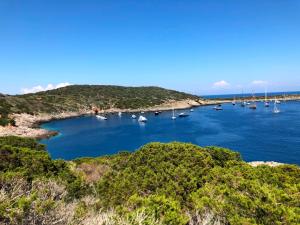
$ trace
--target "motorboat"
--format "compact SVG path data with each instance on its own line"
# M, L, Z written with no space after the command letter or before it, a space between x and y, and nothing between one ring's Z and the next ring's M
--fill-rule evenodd
M107 120L107 117L99 115L96 115L96 118L102 120Z
M183 112L178 115L178 116L182 118L184 117L188 117L189 115L184 112Z
M138 121L141 122L145 122L143 123L147 122L147 118L143 116L139 116L139 117Z
M217 105L219 106L216 106L213 108L214 110L219 111L223 110L222 106L221 105Z

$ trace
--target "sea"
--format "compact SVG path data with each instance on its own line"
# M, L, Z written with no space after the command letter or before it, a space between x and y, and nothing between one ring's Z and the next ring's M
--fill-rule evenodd
M130 113L123 113L121 117L116 114L108 114L108 120L100 120L93 116L85 116L53 121L42 124L43 128L59 131L59 135L51 138L41 140L41 143L46 144L48 151L52 158L70 160L81 157L94 157L114 154L123 151L133 151L150 142L161 142L166 143L175 141L191 143L202 146L217 146L230 149L239 152L245 161L274 161L300 165L300 101L287 101L277 105L281 112L276 114L273 111L273 102L269 108L264 107L264 102L257 102L257 110L252 110L246 107L241 107L240 104L233 105L229 103L222 105L223 110L219 111L214 110L212 106L195 107L193 113L188 110L175 110L176 115L182 112L189 114L188 117L172 120L172 111L164 111L156 117L152 111L142 114L149 120L145 123L140 123L136 119L132 119Z

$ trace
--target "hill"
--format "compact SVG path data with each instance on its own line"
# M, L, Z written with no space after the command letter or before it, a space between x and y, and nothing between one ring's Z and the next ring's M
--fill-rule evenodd
M215 147L203 148L192 144L176 143L163 144L159 143L149 143L133 153L125 152L110 156L95 158L82 158L72 161L52 160L42 146L31 139L12 137L1 137L0 145L0 224L72 224L76 225L93 224L102 225L106 224L119 225L139 224L143 225L162 224L172 225L219 224L300 224L300 167L291 165L282 165L275 167L263 166L253 167L242 160L238 153L225 149Z
M25 113L33 115L46 114L53 116L57 115L60 119L60 114L64 113L63 117L69 117L68 113L72 116L79 112L92 112L92 109L101 110L107 110L111 109L122 110L127 110L148 109L152 107L175 102L185 101L189 100L198 103L201 99L197 96L185 93L158 87L127 87L107 85L74 85L48 91L22 95L0 95L0 126L4 126L9 124L16 125L14 118L10 118L10 114L18 114ZM40 121L39 117L32 120ZM20 120L25 120L28 118L23 118ZM22 131L14 133L24 133Z
M19 113L23 112L30 113L48 113L68 111L90 110L92 107L96 107L100 109L119 108L117 109L135 109L156 106L171 101L177 101L189 99L194 100L199 100L199 97L181 92L166 89L158 87L128 87L105 85L74 85L48 91L31 94L12 96L8 96L3 98L10 107L9 108L11 112Z

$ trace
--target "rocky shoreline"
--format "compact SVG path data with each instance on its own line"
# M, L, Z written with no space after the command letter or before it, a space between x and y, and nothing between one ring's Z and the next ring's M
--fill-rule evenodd
M0 126L0 136L13 136L28 137L40 139L53 137L59 133L56 131L52 131L40 128L42 127L39 126L43 123L55 120L59 120L88 115L92 115L95 113L91 110L84 110L77 112L65 112L57 114L44 114L32 115L24 113L20 114L14 114L10 116L16 121L16 126L8 126L4 127ZM144 111L145 112L166 111L174 109L186 109L194 107L213 105L217 104L228 103L232 101L224 99L222 100L201 100L197 101L191 100L186 100L174 102L169 102L164 104L148 108L132 109L121 109L113 108L105 110L102 110L98 113L103 114L108 114L121 112L130 113L140 112ZM274 167L279 166L285 164L281 163L272 161L263 162L265 161L254 161L252 162L248 162L248 164L254 167L265 165L266 166ZM284 99L288 101L291 100L299 100L293 98L291 99Z
M55 131L51 131L44 129L40 128L40 124L54 120L58 120L76 117L87 115L92 115L94 112L91 110L82 110L78 112L64 112L56 114L44 114L32 115L24 113L20 114L14 114L10 116L15 120L16 126L8 126L4 127L0 126L0 136L16 136L36 138L40 139L44 138L48 138L54 136L59 133ZM202 100L196 101L188 99L188 100L179 101L173 102L168 102L161 105L156 106L147 108L131 109L124 109L112 108L105 110L98 111L101 114L107 114L120 112L125 112L129 113L138 112L145 111L143 112L161 111L165 111L175 109L185 109L199 106L204 105L208 105L206 101Z
M48 138L54 136L59 133L55 131L51 131L44 129L40 128L40 124L48 121L64 119L81 116L88 115L92 115L94 112L91 110L83 110L76 112L64 112L56 114L46 114L30 115L25 113L19 114L14 114L10 116L16 121L16 126L8 126L4 127L0 126L0 136L16 136L36 138L40 139L43 138ZM167 102L163 104L147 108L131 109L124 109L112 108L104 110L99 111L100 114L107 114L120 112L124 112L131 113L144 111L145 112L162 111L166 111L174 109L187 109L193 107L213 105L219 104L228 103L232 102L232 99L199 99L198 101L187 99L188 100L177 101L173 101ZM286 96L285 98L278 96L277 99L283 101L291 101L300 100L300 95L294 95L292 96ZM261 98L257 99L258 101L263 100L262 96Z

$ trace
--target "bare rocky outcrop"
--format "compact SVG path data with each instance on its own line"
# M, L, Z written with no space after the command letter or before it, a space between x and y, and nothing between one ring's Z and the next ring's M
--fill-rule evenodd
M254 162L249 162L248 164L254 167L265 165L267 166L274 167L282 165L285 165L282 163L271 161L265 161L267 162L263 161L252 161Z

